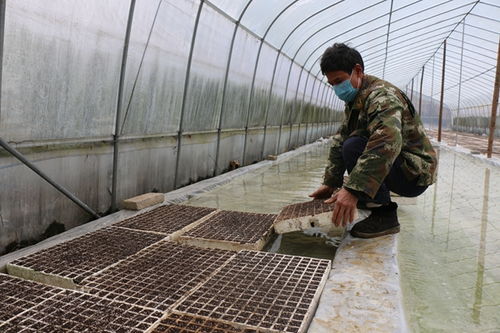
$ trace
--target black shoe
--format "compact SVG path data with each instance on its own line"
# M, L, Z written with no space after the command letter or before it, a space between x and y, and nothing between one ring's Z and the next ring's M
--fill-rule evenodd
M354 225L350 232L353 237L364 238L372 238L390 234L398 233L400 230L400 225L397 216L397 203L392 202L387 205L371 209L372 212L370 216Z

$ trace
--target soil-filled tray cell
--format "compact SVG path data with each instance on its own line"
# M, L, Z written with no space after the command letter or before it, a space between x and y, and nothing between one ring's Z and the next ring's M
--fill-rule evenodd
M49 333L58 332L124 332L141 333L147 330L160 319L162 313L157 311L127 304L115 302L79 292L67 290L62 290L52 297L11 319L0 327L0 332L45 332Z
M60 290L55 288L29 281L24 280L0 273L0 324L37 305L59 292Z
M317 259L250 251L242 251L220 270L176 306L174 310L185 313L255 327L268 332L305 332L314 313L322 289L326 281L330 268L330 261Z
M184 333L249 333L258 332L257 330L249 328L240 328L221 321L198 317L185 314L170 313L166 318L163 318L159 325L151 332L156 333L165 333L169 332Z
M228 251L205 249L163 241L122 262L115 266L85 280L83 284L85 290L98 296L165 311L173 304L206 279L215 271L236 254Z
M275 221L279 221L294 218L308 216L312 216L327 212L331 212L333 209L333 205L324 203L325 199L317 199L306 202L289 205L283 208Z
M325 228L330 229L334 227L331 221L334 206L330 204L325 204L323 199L317 199L306 202L289 205L283 208L277 218L274 225L274 230L279 234L296 231L304 230L312 228Z
M165 206L162 206L142 214L137 215L113 225L132 229L156 232L164 234L173 234L183 229L198 220L199 220L217 210L213 208L199 207L180 205L169 205Z
M277 215L271 214L262 214L231 211L220 211L206 220L198 226L187 232L179 238L179 242L210 248L219 248L229 250L239 250L244 249L255 250L259 250L263 248L272 232L272 227Z
M6 266L10 274L21 276L21 277L59 286L74 289L85 278L108 267L158 241L165 237L161 235L112 227L108 227L60 244L14 261Z

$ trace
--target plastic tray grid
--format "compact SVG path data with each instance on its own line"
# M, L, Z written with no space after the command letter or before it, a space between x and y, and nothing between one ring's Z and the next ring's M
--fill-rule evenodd
M303 203L294 204L284 207L278 216L276 221L280 221L299 217L308 216L312 216L327 212L333 211L333 206L329 204L324 203L324 199L316 199Z
M311 316L315 305L322 282L329 270L329 261L317 259L248 251L242 251L224 267L176 306L174 310L185 313L247 325L261 329L274 330L282 332L296 332L303 331L306 326L306 316Z
M192 223L217 210L213 208L200 207L181 205L169 205L167 206L162 206L145 213L137 215L114 225L115 226L147 231L157 232L165 234L170 234L180 230Z
M154 324L161 317L162 313L153 310L116 302L77 292L69 291L62 291L49 299L8 321L4 326L0 326L0 331L5 332L94 332L127 332L142 333Z
M112 227L108 227L47 249L11 262L15 265L32 269L39 272L53 274L72 279L77 283L89 276L123 259L164 238L164 236L155 234Z
M84 281L83 285L91 294L128 303L156 309L164 311L203 281L212 273L233 256L233 252L218 250L211 250L176 244L164 241L149 248L139 254L111 268Z
M0 273L0 324L25 311L37 305L60 291L51 287L13 277Z
M118 332L144 332L161 318L161 312L132 305L108 300L80 292L62 289L0 274L0 332Z
M162 320L158 326L151 332L156 333L166 333L168 332L185 333L249 333L259 332L253 329L245 329L236 327L232 325L215 320L203 318L185 314L178 314L172 313Z
M230 241L240 243L254 243L260 240L270 232L274 221L276 218L276 214L262 214L231 211L220 211L195 228L185 234L185 236L196 238Z

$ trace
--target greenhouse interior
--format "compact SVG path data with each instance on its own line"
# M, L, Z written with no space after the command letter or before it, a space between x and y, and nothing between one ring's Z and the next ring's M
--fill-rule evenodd
M500 116L498 105L500 82L500 1L489 0L0 0L0 332L500 332Z

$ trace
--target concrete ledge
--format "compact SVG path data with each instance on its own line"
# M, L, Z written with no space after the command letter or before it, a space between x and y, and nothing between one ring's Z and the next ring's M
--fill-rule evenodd
M373 239L359 239L348 236L344 239L336 254L330 275L322 294L317 311L309 329L310 333L353 332L408 332L402 306L402 296L399 273L396 255L397 251L397 235L389 235Z

